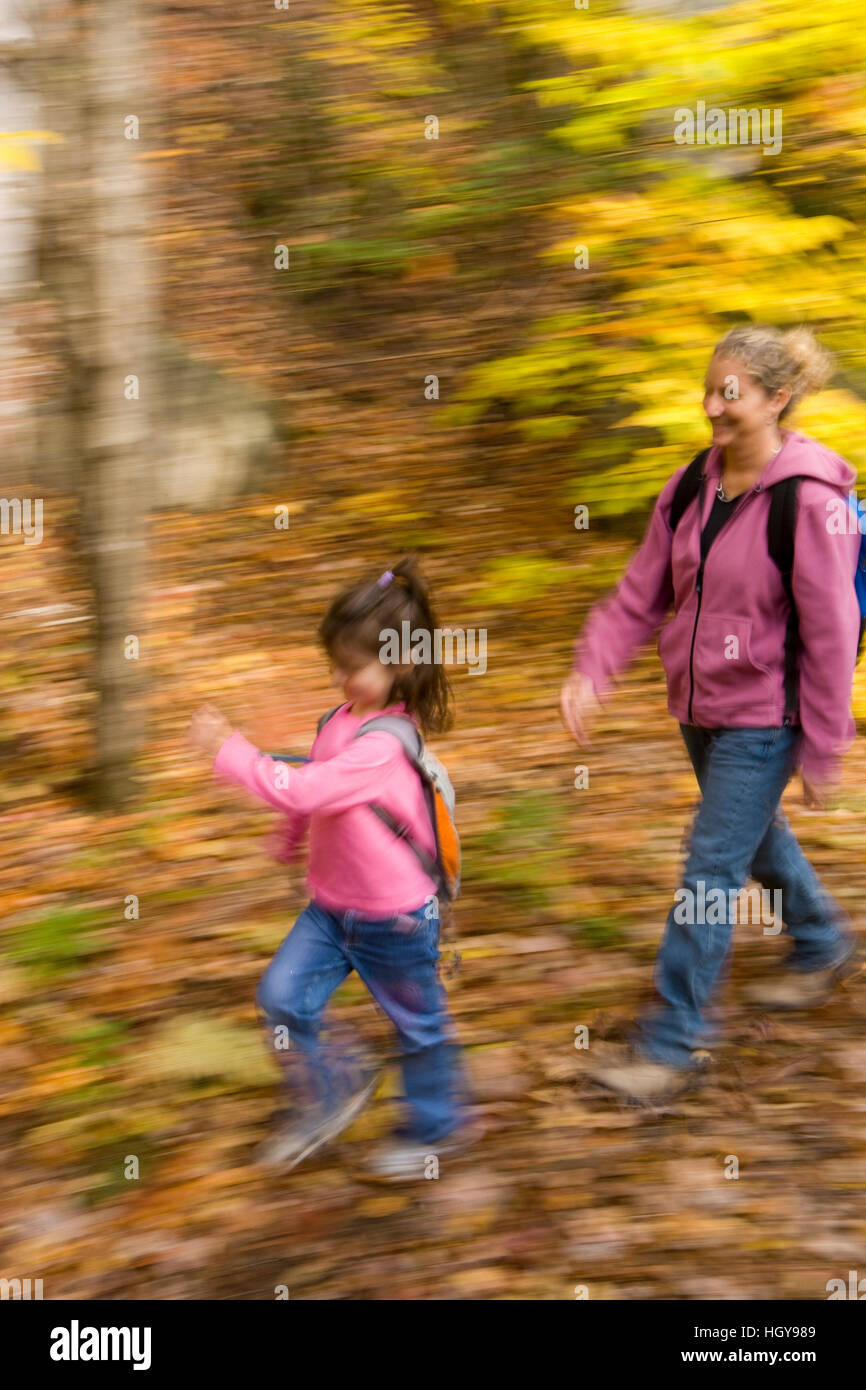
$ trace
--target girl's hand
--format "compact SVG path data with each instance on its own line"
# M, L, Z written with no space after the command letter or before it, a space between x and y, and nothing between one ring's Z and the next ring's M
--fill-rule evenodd
M233 732L232 726L222 713L212 704L204 704L192 717L187 733L188 740L192 747L211 756L215 756L222 744Z
M590 748L591 744L588 733L589 723L601 709L592 681L586 676L574 672L565 683L561 693L561 708L563 720L567 728L580 746Z
M828 802L837 789L835 784L828 783L824 784L813 781L801 773L803 789L803 801L806 806L818 810L828 810Z

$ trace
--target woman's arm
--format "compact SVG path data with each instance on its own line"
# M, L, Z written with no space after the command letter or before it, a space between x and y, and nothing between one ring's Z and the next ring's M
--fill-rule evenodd
M855 734L850 705L860 621L859 608L853 583L860 536L830 531L827 504L829 489L806 478L801 484L795 540L792 586L798 619L800 643L799 668L799 708L802 733L800 760L804 779L820 786L832 786L838 779L841 757Z
M641 545L614 592L593 608L575 645L573 670L590 679L597 694L602 695L608 690L612 682L628 665L639 647L650 641L665 619L674 598L671 570L671 552L673 536L668 519L676 485L684 469L679 469L666 483L656 502Z

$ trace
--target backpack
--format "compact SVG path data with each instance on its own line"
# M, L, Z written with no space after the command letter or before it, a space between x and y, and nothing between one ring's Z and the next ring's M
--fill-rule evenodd
M378 803L370 802L369 807L388 828L412 850L424 870L435 882L438 894L451 904L460 892L460 844L454 821L456 798L450 779L443 765L426 747L419 731L410 716L397 714L372 718L360 726L354 738L376 731L388 732L398 739L408 760L420 777L435 839L435 856L431 855L391 813ZM342 706L335 706L324 714L318 722L317 736L325 725Z
M792 587L795 524L800 476L790 476L770 486L771 500L767 530L768 552L779 569L790 607L785 643L785 721L789 722L796 709L798 620ZM670 514L670 528L674 531L691 501L701 492L705 476L703 469L710 451L706 449L696 455L680 477L673 496ZM856 660L861 656L866 635L866 513L855 496L849 495L849 504L858 520L861 536L854 586L861 618Z

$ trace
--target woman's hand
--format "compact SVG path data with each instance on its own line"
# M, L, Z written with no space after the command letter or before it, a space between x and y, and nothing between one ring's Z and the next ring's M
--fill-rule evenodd
M805 774L801 774L802 778L804 804L808 807L818 810L824 810L828 809L829 800L837 790L837 786L832 783L820 783L808 778Z
M232 726L223 714L213 705L205 704L195 712L188 727L187 738L192 747L211 756L215 756L222 744L233 732Z
M589 725L601 709L593 684L589 677L576 672L569 677L563 686L561 694L561 707L563 722L580 747L592 747L588 732Z

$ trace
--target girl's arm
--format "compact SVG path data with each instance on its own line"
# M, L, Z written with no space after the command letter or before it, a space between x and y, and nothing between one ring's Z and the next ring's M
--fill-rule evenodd
M205 705L194 714L188 733L189 740L197 750L215 755L233 732L229 721L213 705ZM291 863L305 836L309 820L308 815L291 810L284 815L282 824L269 835L266 844L267 851L281 863Z
M278 809L306 816L319 811L336 813L375 799L385 775L405 757L402 747L396 739L384 732L373 732L352 742L342 752L327 760L306 763L299 767L277 761L262 753L236 730L220 745L214 764L214 774L231 780Z
M296 813L288 813L283 818L282 824L270 834L266 843L267 852L280 863L291 864L295 858L307 831L309 817Z
M309 762L297 767L263 754L239 732L231 730L229 722L212 706L206 705L193 716L189 733L190 741L202 751L215 753L214 774L235 782L277 809L306 818L315 811L338 812L374 799L384 776L405 756L399 741L384 732L374 732L352 742L339 754L329 760Z

